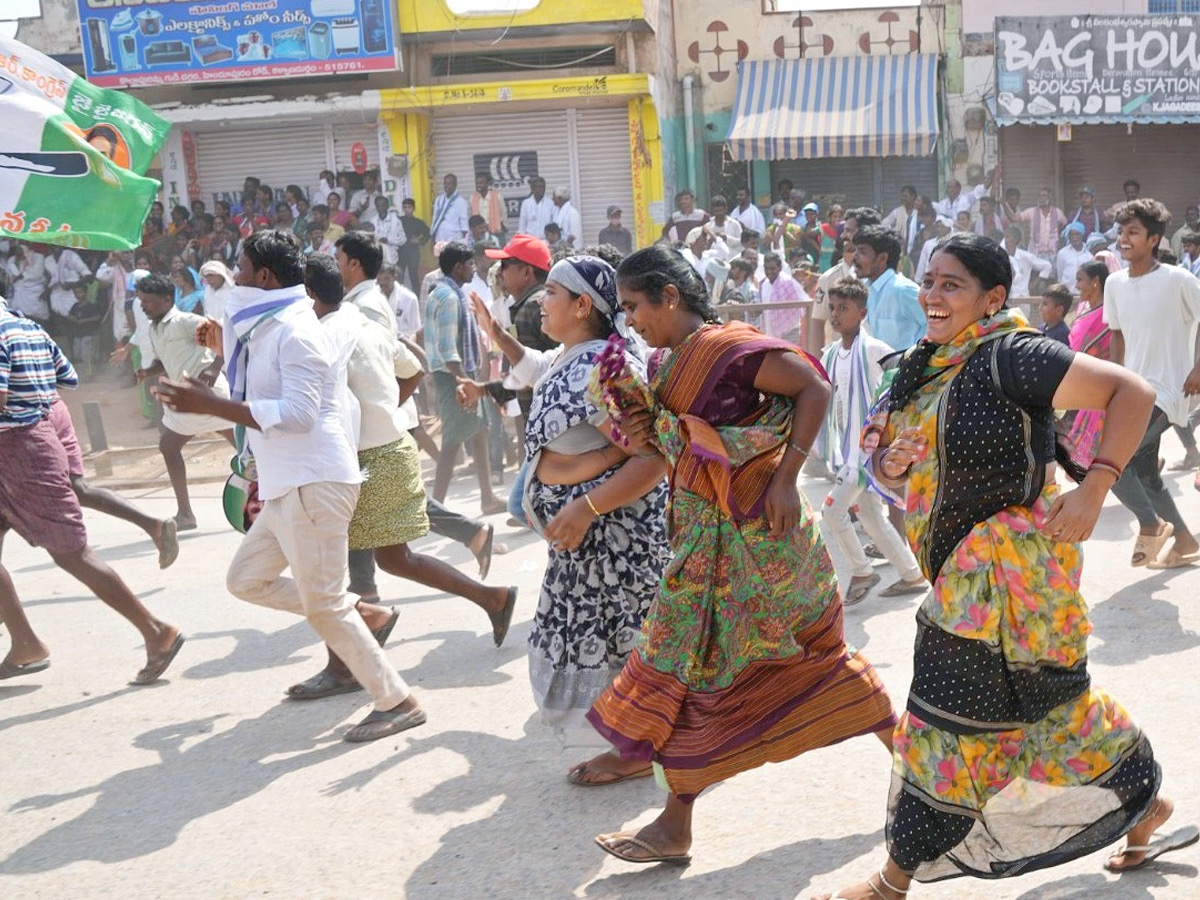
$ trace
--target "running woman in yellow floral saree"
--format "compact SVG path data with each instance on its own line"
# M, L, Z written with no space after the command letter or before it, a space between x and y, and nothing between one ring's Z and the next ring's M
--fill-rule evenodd
M1090 537L1107 492L1139 444L1155 395L1139 376L1038 335L1019 312L1005 308L1012 275L1006 250L979 235L963 234L951 237L933 255L920 293L929 324L926 339L909 351L863 435L875 485L905 506L908 539L934 589L918 611L913 680L908 705L894 733L893 782L887 821L888 860L870 879L834 895L835 900L904 900L912 880L927 882L963 875L997 879L1059 864L1093 852L1127 836L1127 844L1107 862L1111 872L1135 868L1162 852L1196 840L1192 827L1155 841L1152 833L1171 816L1173 804L1158 792L1162 774L1147 739L1118 702L1090 682L1087 667L1088 614L1079 590L1082 560L1080 543ZM1109 424L1085 472L1055 442L1053 409L1105 409ZM1053 479L1056 458L1080 484L1061 495Z

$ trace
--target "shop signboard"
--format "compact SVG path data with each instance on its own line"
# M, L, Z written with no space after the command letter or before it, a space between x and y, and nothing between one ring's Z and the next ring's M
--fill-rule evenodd
M1078 15L1045 17L996 17L995 44L997 94L996 113L1002 123L1064 121L1074 123L1192 121L1200 120L1200 16L1178 15L1138 16L1116 15Z
M534 150L512 152L476 153L473 158L475 173L489 172L493 188L499 191L505 202L505 217L514 220L519 219L521 202L530 195L529 181L538 175L538 152Z
M87 79L96 85L134 87L321 76L397 69L392 6L389 0L78 0Z

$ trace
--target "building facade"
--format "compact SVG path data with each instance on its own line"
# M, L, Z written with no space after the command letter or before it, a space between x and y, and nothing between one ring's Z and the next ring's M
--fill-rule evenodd
M682 161L680 182L694 188L703 200L717 192L730 196L738 187L748 187L759 206L767 207L785 178L823 207L831 203L892 208L902 185L913 184L923 194L939 190L938 133L941 110L937 88L946 14L943 4L900 5L882 9L841 9L818 12L776 12L777 4L760 0L690 0L676 4L675 41L682 109L663 132L676 141L675 156Z
M960 80L948 84L952 154L956 165L982 167L994 160L999 162L1002 189L1020 189L1023 205L1033 205L1041 188L1050 188L1056 204L1071 218L1078 207L1081 188L1094 190L1097 206L1105 210L1124 198L1123 183L1132 178L1140 183L1142 195L1161 199L1174 214L1175 228L1182 224L1185 208L1200 197L1200 169L1193 155L1200 139L1200 52L1200 5L1192 0L1071 0L1050 5L1029 0L1013 0L1002 5L976 0L961 0L961 29L947 38L961 53Z

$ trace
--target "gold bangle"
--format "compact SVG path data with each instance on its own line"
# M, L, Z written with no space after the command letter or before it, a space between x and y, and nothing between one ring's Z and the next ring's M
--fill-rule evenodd
M582 495L594 516L597 520L601 515L591 498L589 493L586 492Z

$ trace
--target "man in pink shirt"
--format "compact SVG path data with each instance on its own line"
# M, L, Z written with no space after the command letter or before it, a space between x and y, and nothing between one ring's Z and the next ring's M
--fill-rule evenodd
M1039 192L1037 206L1026 209L1020 214L1020 218L1029 228L1030 233L1029 250L1036 255L1053 262L1059 248L1061 231L1067 224L1067 218L1061 209L1052 205L1052 194L1050 188L1042 188Z

